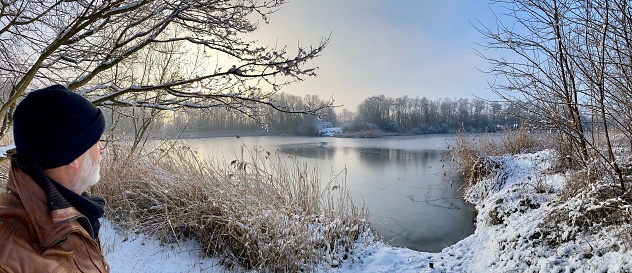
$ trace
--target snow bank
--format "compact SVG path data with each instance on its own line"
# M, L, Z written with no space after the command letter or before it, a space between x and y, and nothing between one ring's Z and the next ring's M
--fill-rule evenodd
M136 234L132 231L126 232L116 228L109 220L102 220L102 225L100 233L100 238L104 249L104 253L109 264L112 273L144 272L151 273L163 272L167 273L186 272L199 272L218 273L231 272L221 266L219 260L211 258L203 258L201 249L199 245L192 241L181 242L178 244L163 244L153 237L140 234Z

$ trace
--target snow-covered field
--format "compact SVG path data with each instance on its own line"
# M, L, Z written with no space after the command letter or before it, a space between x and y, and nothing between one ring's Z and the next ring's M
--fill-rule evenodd
M419 252L403 248L389 246L373 240L367 240L368 234L358 240L356 251L341 264L325 264L317 271L346 273L355 272L632 272L632 253L622 240L622 233L630 231L626 225L586 224L579 211L597 211L604 208L604 202L616 202L619 198L610 198L600 203L596 199L574 197L561 201L559 197L561 190L570 176L549 171L556 156L556 151L546 150L537 153L489 158L497 168L495 174L478 183L466 194L466 198L477 206L478 213L475 233L438 253ZM111 223L104 220L101 237L113 272L232 272L222 266L217 259L200 257L199 247L193 242L181 242L175 245L161 245L157 240L142 234L127 234L114 228ZM632 210L622 199L617 209Z

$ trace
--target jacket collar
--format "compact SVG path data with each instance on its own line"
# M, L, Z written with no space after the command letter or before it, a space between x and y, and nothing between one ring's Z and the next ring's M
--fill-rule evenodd
M85 230L77 223L76 225L63 225L63 223L82 217L81 213L73 207L69 207L50 211L47 206L47 196L40 186L27 174L20 170L19 168L13 167L10 172L7 189L13 191L18 195L25 210L37 234L39 243L41 248L49 248L65 238L63 237L70 232L77 230L89 236Z

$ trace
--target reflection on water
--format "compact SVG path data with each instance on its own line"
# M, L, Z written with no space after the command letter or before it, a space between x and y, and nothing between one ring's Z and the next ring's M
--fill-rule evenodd
M234 138L216 138L192 140L206 155L218 155L218 151L226 158L242 145L263 147L272 151L277 150L283 153L297 156L310 164L316 164L321 172L322 179L326 180L327 172L337 172L347 167L347 186L356 201L365 202L369 209L372 221L385 240L392 244L404 246L417 250L436 252L471 234L474 229L474 212L472 206L464 202L462 195L443 175L444 170L441 164L441 152L445 150L445 141L448 136L397 137L377 139L351 139L295 137L243 137L238 140Z

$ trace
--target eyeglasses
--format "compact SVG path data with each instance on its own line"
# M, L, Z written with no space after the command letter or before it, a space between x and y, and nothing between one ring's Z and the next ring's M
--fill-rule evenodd
M100 148L102 150L104 150L111 141L112 143L112 141L107 139L107 136L106 138L105 136L100 139L99 138Z

